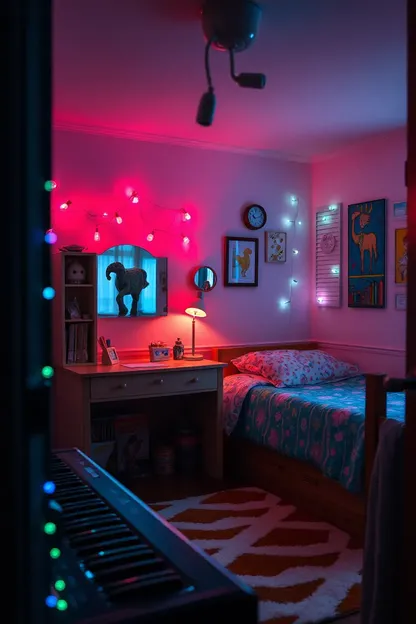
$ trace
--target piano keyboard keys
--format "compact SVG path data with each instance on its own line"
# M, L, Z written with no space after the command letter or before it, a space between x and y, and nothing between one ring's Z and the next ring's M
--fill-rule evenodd
M100 516L96 516L84 518L74 518L67 522L65 522L65 528L67 533L76 535L81 534L87 530L96 529L100 527L111 527L118 521L118 517L115 513L109 512Z
M53 477L56 487L55 497L63 511L64 532L69 544L75 551L79 560L81 569L104 594L110 602L118 603L140 601L180 591L186 588L186 584L178 572L170 566L168 561L160 556L137 532L133 532L117 513L62 462L58 461L52 464Z
M128 545L132 547L137 543L141 543L137 537L133 535L128 535L121 538L105 540L105 539L100 542L100 550L98 550L98 556L101 552L105 552L105 549L115 549L119 546ZM77 550L79 556L84 559L90 556L97 556L97 545L88 544L83 546L79 546Z
M107 586L107 591L111 599L116 602L117 601L133 600L143 596L144 594L150 597L156 593L164 592L169 593L179 591L183 588L183 582L179 574L172 570L168 570L162 573L156 573L128 578L121 582L112 583Z
M85 565L93 572L107 567L130 563L131 562L139 564L142 560L145 565L150 564L156 565L161 562L159 559L154 557L154 551L149 548L144 548L142 549L132 549L126 550L122 549L118 552L109 553L102 556L98 555L98 556L85 561Z
M138 543L139 544L133 545L129 544L128 546L119 547L119 546L105 550L102 550L97 553L96 552L88 557L83 558L84 565L90 569L93 569L96 565L100 566L109 564L116 560L117 557L130 556L135 557L133 558L148 556L153 554L153 551L146 545Z

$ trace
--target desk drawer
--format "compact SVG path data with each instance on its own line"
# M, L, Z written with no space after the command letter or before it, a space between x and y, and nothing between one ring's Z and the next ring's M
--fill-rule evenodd
M112 375L91 379L90 395L92 400L104 400L151 396L163 396L171 394L190 393L213 390L217 389L217 369L199 370L185 370L167 371L144 373L139 373L135 375Z

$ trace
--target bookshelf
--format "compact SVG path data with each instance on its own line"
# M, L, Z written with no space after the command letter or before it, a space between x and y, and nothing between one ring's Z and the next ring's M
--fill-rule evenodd
M71 366L93 364L97 364L97 259L95 253L75 252L62 251L53 256L53 275L56 294L54 301L54 360L55 366Z

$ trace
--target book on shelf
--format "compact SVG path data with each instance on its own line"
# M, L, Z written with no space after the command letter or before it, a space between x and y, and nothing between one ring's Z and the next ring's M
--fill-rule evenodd
M88 341L90 328L88 323L70 323L66 328L66 362L68 365L75 364L81 364L89 362Z

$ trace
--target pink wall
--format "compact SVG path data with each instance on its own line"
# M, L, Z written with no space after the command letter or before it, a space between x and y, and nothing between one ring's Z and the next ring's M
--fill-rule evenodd
M310 167L306 164L282 162L266 158L168 145L146 143L117 138L61 131L54 131L54 176L59 186L52 194L53 226L58 235L57 247L73 243L82 244L99 253L116 244L137 244L160 256L169 258L169 316L161 319L108 319L99 321L99 332L108 336L119 349L145 348L151 340L165 340L171 345L178 335L190 344L190 319L182 312L196 294L189 284L189 273L197 265L208 264L217 271L219 278L217 289L206 295L207 318L198 322L197 337L199 345L223 345L307 339L310 335L310 270L309 265ZM222 238L226 235L259 236L259 288L223 288ZM267 209L269 217L267 229L287 229L289 252L287 264L273 265L264 263L264 233L251 234L241 223L241 208L248 203L259 203ZM101 214L106 211L111 215L117 212L124 218L120 226L111 220L100 228L101 240L97 243L93 241L95 222L87 213ZM299 219L302 223L293 234L293 226L282 228L283 219L294 216L294 210L289 200L291 194L299 197ZM281 309L280 300L288 298L292 271L299 283L294 287L291 308ZM125 189L129 186L137 190L142 198L139 207L126 200ZM154 228L166 229L151 243L147 242L146 235ZM184 225L181 219L180 208L186 208L192 215L192 220ZM191 240L189 247L183 247L180 233L187 234ZM69 199L73 203L67 211L61 211L58 205ZM154 208L146 199L156 202L165 209ZM294 257L290 251L294 247L299 248L300 254Z
M362 142L340 152L325 160L312 164L312 203L314 212L323 206L339 202L343 203L343 224L342 247L343 251L342 272L343 305L340 309L319 308L313 304L311 318L313 338L325 342L356 345L362 350L366 347L374 347L401 354L405 345L405 313L395 310L395 293L404 292L404 287L396 286L394 282L394 269L395 229L406 225L405 220L394 218L393 213L393 202L406 200L406 189L404 185L404 163L406 159L406 130L402 129ZM347 308L347 243L348 233L347 214L348 204L379 198L387 198L387 307L382 310L362 310ZM371 365L367 361L366 368L375 368ZM314 255L311 262L314 266Z

